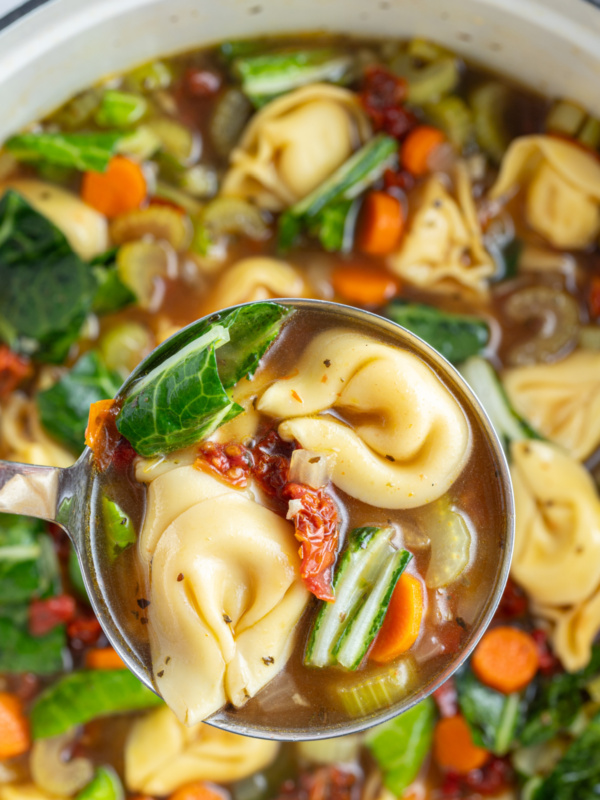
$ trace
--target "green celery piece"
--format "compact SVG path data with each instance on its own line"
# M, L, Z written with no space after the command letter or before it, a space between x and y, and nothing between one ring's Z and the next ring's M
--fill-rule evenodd
M503 83L491 81L479 86L472 91L470 98L470 104L473 111L474 128L479 147L486 153L495 164L499 164L509 144L511 138L508 133L505 120L505 112L510 99L510 89Z
M463 99L457 95L451 95L425 107L427 116L435 126L442 129L450 142L459 152L473 143L474 139L474 128L471 110Z
M109 766L102 766L97 769L92 781L77 794L75 800L123 800L125 793L121 782L115 770Z
M328 252L350 252L353 242L354 225L357 214L357 200L343 200L338 202L327 205L310 224L309 232L319 240L324 249Z
M16 351L50 363L59 363L64 360L72 344L77 340L82 325L91 307L97 283L90 268L75 254L63 234L14 190L8 190L0 201L0 282L2 289L0 296L0 338Z
M378 764L383 776L384 786L398 798L416 777L432 745L436 716L435 702L429 697L399 716L370 730L366 736L366 745Z
M89 351L80 358L72 368L60 378L58 382L48 389L37 394L36 401L42 424L48 432L75 453L79 454L85 446L85 433L91 404L100 400L110 399L115 396L122 382L120 375L108 369L96 351Z
M123 283L120 277L116 261L117 247L92 260L91 265L97 284L97 288L93 297L92 311L99 315L113 313L136 302L137 298L133 291Z
M66 646L66 634L64 625L59 625L43 636L32 636L29 631L28 623L29 615L29 604L20 605L0 605L0 671L17 673L32 672L42 675L57 673L64 668L63 652Z
M122 510L118 504L107 497L103 495L102 505L103 529L109 545L109 559L113 560L124 550L136 541L137 537L133 524L129 516Z
M256 39L251 39L247 40L233 40L225 42L219 46L219 53L228 64L239 58L256 55L264 52L267 45L264 40Z
M353 60L351 56L331 48L305 49L254 55L241 56L233 62L233 73L241 80L244 93L257 105L261 105L265 102L279 95L305 85L321 81L340 83L349 75Z
M409 656L405 656L382 668L365 672L361 671L354 674L355 678L354 682L345 681L336 685L333 692L336 701L342 705L348 715L353 718L365 718L379 710L389 708L400 700L406 697L410 690L416 685L417 677L417 670L414 660Z
M0 604L16 604L51 595L60 591L60 580L59 567L51 540L45 529L44 523L30 518L0 513Z
M168 357L163 363L138 380L126 397L117 420L117 427L138 453L146 457L178 449L198 441L241 412L242 408L231 400L229 392L242 377L253 373L267 349L276 337L283 322L291 311L275 303L266 302L253 304L222 314L199 330L196 339Z
M8 139L4 146L18 160L33 162L40 161L59 166L85 171L105 172L110 160L117 150L122 134L117 132L93 133L59 133L37 132L16 135Z
M465 667L454 676L456 684L460 708L471 730L475 742L491 751L498 756L505 756L523 724L525 714L525 703L522 695L517 693L506 695L498 692L482 684L475 676L469 667Z
M73 672L64 676L38 696L33 705L30 716L33 738L38 739L57 736L76 726L97 718L113 714L130 712L154 707L162 704L162 700L145 686L128 670L86 670Z
M148 103L141 95L113 90L107 90L103 95L101 103L95 117L97 124L103 127L122 129L129 128L138 122L146 115L148 108Z
M598 712L589 723L581 735L575 740L550 774L542 780L532 793L533 800L595 800L598 796L598 787L600 783L600 760L597 755L600 751L600 712Z
M384 315L417 335L433 347L452 363L458 363L480 353L488 343L490 334L487 322L476 317L444 311L429 305L402 300L397 300L387 306L384 311Z
M126 75L125 80L127 86L132 88L136 91L143 92L151 92L169 88L173 80L173 73L169 65L165 61L156 60L158 61L149 62L138 67L133 70Z

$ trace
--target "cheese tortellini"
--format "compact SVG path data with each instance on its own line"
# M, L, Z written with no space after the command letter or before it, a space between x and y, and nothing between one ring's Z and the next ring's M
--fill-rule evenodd
M458 284L480 292L487 288L486 281L494 274L494 265L491 257L485 249L472 195L471 183L464 165L460 162L456 168L455 181L456 197L452 196L441 177L434 175L430 177L422 190L408 233L403 239L399 250L388 258L388 264L391 270L415 285L438 290L450 290Z
M54 440L46 434L42 427L35 402L20 393L13 393L2 405L0 409L0 448L3 458L7 460L36 465L60 467L69 467L74 463L75 459L71 453L62 447Z
M371 134L370 124L358 101L356 94L346 89L326 84L313 84L288 93L271 102L253 116L231 158L230 168L223 181L222 194L243 197L270 211L281 211L306 196L335 171Z
M459 404L430 368L412 353L383 344L367 336L338 329L323 333L312 340L300 359L297 376L276 382L265 391L257 405L261 412L285 420L279 426L279 433L285 440L297 440L304 449L333 453L332 482L349 495L378 508L414 508L437 499L447 491L464 467L471 448L469 425ZM361 414L351 427L323 412L332 409L347 415Z
M600 626L600 614L595 615L593 625L586 625L584 636L577 630L576 615L598 591L600 586L600 501L592 480L585 468L556 446L540 441L519 441L511 446L511 469L515 498L516 527L512 574L529 595L539 617L563 621L553 630L553 644L558 655L567 669L577 669L589 661L591 643Z
M503 159L499 176L489 193L492 200L508 195L519 189L525 191L525 214L529 225L555 247L567 249L581 249L591 245L600 232L600 165L594 155L575 144L553 136L543 135L532 135L518 138L513 141Z
M148 626L154 672L160 694L183 722L191 724L205 719L228 702L240 706L264 687L285 665L293 649L295 628L306 606L308 594L299 576L299 559L292 525L245 493L236 490L188 465L160 473L150 484L146 517L140 539L140 552L147 565L151 560Z
M238 735L201 723L189 727L182 724L168 707L162 707L147 714L135 723L129 735L125 749L125 783L129 791L152 795L166 795L193 781L229 782L243 779L267 767L275 758L280 747L277 742Z
M584 461L600 444L600 352L580 350L555 363L526 366L506 370L503 375L503 382L512 405L525 418L545 437L561 445L576 459Z

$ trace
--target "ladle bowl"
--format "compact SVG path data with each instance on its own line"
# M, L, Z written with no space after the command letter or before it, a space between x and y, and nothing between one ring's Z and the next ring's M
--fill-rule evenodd
M341 325L357 324L377 337L410 349L432 368L463 406L470 409L493 453L504 510L503 535L498 545L498 563L494 582L488 586L483 607L465 642L443 670L422 684L418 690L392 705L360 718L341 723L319 723L306 727L294 727L292 712L289 727L269 725L268 719L262 724L244 718L243 709L231 710L225 706L206 721L228 731L261 738L294 741L325 738L358 732L402 713L429 695L452 675L467 659L487 627L500 600L508 577L514 537L514 501L508 467L502 446L483 408L458 371L436 351L417 336L389 320L366 311L326 301L302 299L277 299L280 304L314 312L322 311L338 317ZM130 670L150 689L157 691L151 672L129 640L122 622L111 614L99 560L94 557L92 529L98 498L93 498L95 469L91 450L86 448L76 463L68 468L55 468L0 461L0 511L36 517L59 524L66 531L74 546L91 605L108 640ZM118 397L124 397L135 382L193 340L210 315L185 327L161 344L139 364L120 389Z

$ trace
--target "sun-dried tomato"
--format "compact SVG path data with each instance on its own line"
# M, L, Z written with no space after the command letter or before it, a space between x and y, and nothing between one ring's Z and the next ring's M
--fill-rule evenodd
M283 496L291 500L300 502L300 508L291 514L295 527L295 536L302 543L301 552L301 576L308 590L321 600L333 601L334 597L332 585L333 569L337 551L339 529L337 509L333 500L324 488L314 489L302 484L290 483L283 489Z
M137 455L137 453L129 442L122 436L117 443L112 458L112 466L119 471L124 472L128 471Z
M531 632L531 636L535 643L538 655L539 671L546 675L552 674L560 669L560 663L552 651L548 639L547 633L541 629L536 629Z
M522 616L527 612L528 606L527 598L522 589L509 577L506 585L496 613L496 617L506 619L514 619Z
M433 692L433 697L437 705L441 717L454 717L458 712L458 697L456 687L452 677Z
M588 304L591 317L596 320L600 317L600 276L593 276L591 280L589 294Z
M29 607L29 631L34 636L43 636L59 625L69 622L74 618L76 610L76 604L74 598L68 595L62 595L41 600L33 600Z
M198 456L193 464L195 468L215 474L227 483L237 488L243 488L247 486L253 463L252 455L249 449L241 444L235 443L221 444L208 441L200 444Z
M96 644L102 634L101 626L96 617L91 615L83 615L70 622L67 627L67 634L69 638L71 646L75 649L79 649Z
M466 775L463 780L465 786L481 795L495 795L499 794L510 786L513 778L513 772L511 766L504 758L493 757L480 769L474 770Z
M283 441L276 432L272 431L255 445L252 450L254 462L253 475L262 489L267 494L274 497L280 497L288 479L290 460L294 446Z
M281 788L277 800L359 800L362 789L362 779L358 773L345 770L332 766L324 766L312 772L303 772L298 778L287 780Z
M185 89L188 95L195 98L199 98L210 97L218 92L221 87L223 78L221 74L212 70L191 67L186 70L184 77L184 83Z
M414 113L403 105L407 96L407 82L381 66L369 66L365 71L365 77L362 89L359 95L362 104L365 110L370 117L376 131L382 131L400 140L404 139L411 129L418 124L418 120Z
M416 183L416 179L414 175L406 170L400 169L396 170L388 169L384 172L383 179L385 189L391 193L395 190L399 190L405 194L411 191L414 187Z
M29 360L12 352L6 345L0 345L0 397L4 397L16 389L24 380L32 375L33 369Z

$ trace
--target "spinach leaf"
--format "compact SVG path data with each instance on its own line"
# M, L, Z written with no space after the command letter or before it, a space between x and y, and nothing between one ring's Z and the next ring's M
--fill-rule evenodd
M25 603L34 598L42 598L60 591L59 569L51 539L46 532L43 522L30 518L6 514L0 514L0 605Z
M92 270L97 282L97 286L92 305L92 312L101 315L115 312L137 301L136 296L130 288L123 283L119 275L116 260L118 248L114 248L94 258L91 262Z
M480 353L488 342L490 333L486 322L475 317L443 311L435 307L409 301L397 300L387 306L384 312L385 316L414 333L433 347L452 363L458 363Z
M600 712L592 719L580 737L573 743L548 777L543 780L533 794L533 800L597 800L600 789L600 760L597 756L600 752Z
M120 507L117 503L104 496L102 499L102 508L103 526L106 537L109 544L109 558L111 561L130 545L136 541L137 537L133 524L130 518Z
M34 672L38 674L50 674L60 671L63 667L63 651L66 646L65 625L57 626L45 635L33 637L28 631L28 605L0 605L0 671L19 673L24 672Z
M128 670L87 670L73 672L63 677L40 695L33 704L30 718L33 737L37 739L60 735L76 725L82 724L96 718L116 713L122 713L149 708L162 704L162 700L145 686Z
M61 133L38 132L21 134L9 138L4 147L19 160L31 162L44 161L48 163L84 171L88 170L100 172L105 172L111 158L115 153L122 134L117 132L95 133Z
M195 339L166 359L163 363L141 378L132 388L125 400L117 420L117 427L138 453L147 457L185 447L208 435L218 427L242 412L242 408L231 400L229 392L242 377L253 373L267 349L276 337L283 322L290 314L289 310L275 303L265 302L248 305L218 316L197 330Z
M96 281L89 267L73 251L63 234L43 216L36 211L16 191L8 190L0 201L0 281L2 288L0 295L0 339L4 341L15 351L51 363L61 363L78 337L82 325L90 309L96 287Z
M316 238L327 252L347 252L352 248L354 223L356 218L357 206L357 200L343 200L326 205L309 225L309 233Z
M460 708L471 729L475 742L499 756L506 755L517 735L517 731L522 722L525 708L524 700L520 694L504 695L480 683L468 666L455 675L455 680Z
M118 374L107 369L97 352L91 351L81 357L71 369L61 377L59 381L48 389L38 394L36 400L42 424L49 433L77 454L83 450L90 405L97 401L114 397L123 381Z
M415 778L432 745L436 715L435 704L432 698L427 698L402 715L374 728L366 734L366 744L381 769L385 787L398 798Z

